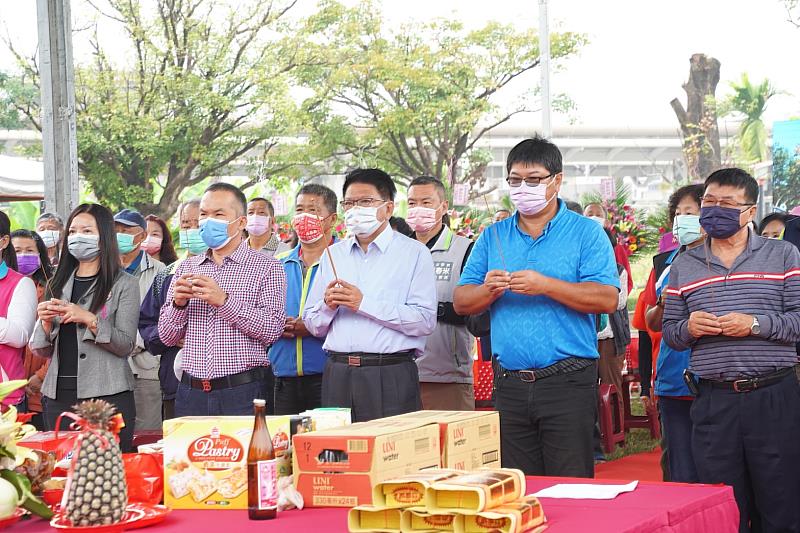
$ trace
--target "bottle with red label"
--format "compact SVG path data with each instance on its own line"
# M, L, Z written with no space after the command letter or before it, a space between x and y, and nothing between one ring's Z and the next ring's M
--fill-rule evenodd
M254 399L255 422L247 458L248 480L248 514L250 520L263 520L276 518L278 493L277 488L277 478L278 474L275 454L266 421L266 401L261 399Z

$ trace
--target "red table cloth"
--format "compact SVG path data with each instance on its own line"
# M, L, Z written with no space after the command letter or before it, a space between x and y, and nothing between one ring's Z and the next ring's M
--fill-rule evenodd
M547 533L590 532L597 533L697 533L735 533L738 529L739 515L731 487L648 482L641 482L633 492L623 494L612 500L574 500L541 498L548 525ZM298 533L347 532L347 508L310 508L302 511L296 510L280 513L276 520L262 522L248 521L246 511L173 511L164 523L146 529L154 533L171 532L179 533L196 532L241 533L245 531L268 531ZM609 484L625 483L624 481L594 480L567 478L527 477L528 494L558 483L584 483L589 482ZM27 533L53 531L45 521L33 520L14 525L9 529L10 533Z

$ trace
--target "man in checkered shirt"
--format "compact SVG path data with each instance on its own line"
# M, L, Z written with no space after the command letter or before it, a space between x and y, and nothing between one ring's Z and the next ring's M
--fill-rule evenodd
M285 323L286 278L280 262L247 246L242 233L246 225L246 198L238 188L226 183L215 183L206 190L200 203L200 234L210 249L204 254L186 259L177 269L161 311L158 328L159 336L165 345L177 345L183 338L182 376L175 402L175 416L244 415L252 414L252 400L263 396L265 368L268 364L267 348L282 335Z

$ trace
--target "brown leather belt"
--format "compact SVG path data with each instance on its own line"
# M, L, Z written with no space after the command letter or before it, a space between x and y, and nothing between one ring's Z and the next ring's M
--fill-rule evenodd
M385 366L399 364L405 362L414 361L415 354L415 350L406 350L408 351L398 352L388 354L357 352L349 353L333 352L329 352L330 359L336 362L346 364L349 366Z
M212 390L227 389L261 380L265 378L265 372L263 368L256 368L236 374L218 378L206 379L197 379L184 372L181 378L181 383L194 389L202 390L204 392L211 392Z
M746 378L730 381L718 381L701 378L700 383L709 385L713 388L731 390L740 393L750 392L754 390L775 384L781 381L786 377L794 373L797 365L784 368L773 373L753 378Z

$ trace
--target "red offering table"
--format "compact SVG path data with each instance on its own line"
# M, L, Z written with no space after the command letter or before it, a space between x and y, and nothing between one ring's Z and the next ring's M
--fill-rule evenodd
M541 498L549 526L546 533L582 533L588 531L595 533L697 533L733 533L738 531L739 515L731 487L647 482L641 482L633 492L622 494L612 500L574 500ZM206 532L241 533L245 531L280 531L296 533L347 532L347 509L331 508L314 508L280 513L276 520L260 522L248 521L246 511L173 511L164 523L143 530L155 533L170 532ZM625 481L593 480L566 478L528 477L527 484L529 494L558 483L592 483L621 484ZM56 532L43 521L33 520L16 524L7 530L11 533Z

